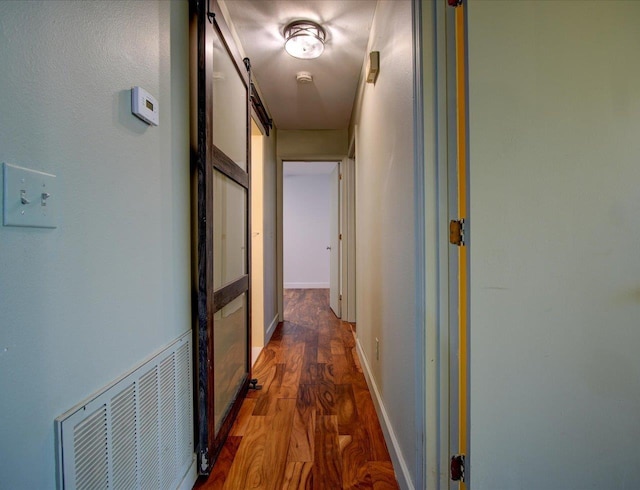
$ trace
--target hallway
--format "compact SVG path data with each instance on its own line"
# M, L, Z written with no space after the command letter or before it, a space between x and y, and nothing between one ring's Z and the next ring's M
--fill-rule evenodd
M262 390L249 392L228 439L208 480L198 482L195 487L203 490L265 488L325 489L356 488L394 489L398 487L378 419L357 355L351 326L337 319L329 307L329 290L311 289L284 290L284 323L279 325L254 366L253 376L263 385Z

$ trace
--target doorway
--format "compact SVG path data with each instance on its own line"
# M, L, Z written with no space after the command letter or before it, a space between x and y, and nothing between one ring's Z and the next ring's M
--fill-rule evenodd
M251 364L252 367L265 344L265 331L264 327L265 321L264 296L264 140L265 136L256 121L252 117L251 122L251 172L252 184L250 193L251 221L251 256L250 260L251 288Z
M283 267L284 289L330 289L331 306L336 316L340 318L340 269L339 162L317 162L287 161L283 164Z

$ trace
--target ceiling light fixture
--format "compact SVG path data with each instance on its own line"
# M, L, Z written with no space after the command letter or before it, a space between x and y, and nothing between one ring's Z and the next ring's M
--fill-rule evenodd
M323 53L325 40L326 36L323 28L315 22L307 20L298 20L287 25L284 30L285 44L285 50L292 56L301 59L313 59L318 57Z

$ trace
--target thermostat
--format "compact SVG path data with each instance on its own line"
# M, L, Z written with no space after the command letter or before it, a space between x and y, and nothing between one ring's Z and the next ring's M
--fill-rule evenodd
M142 88L138 86L134 86L131 90L131 95L132 113L139 118L149 124L154 126L158 126L159 120L158 103L155 98Z

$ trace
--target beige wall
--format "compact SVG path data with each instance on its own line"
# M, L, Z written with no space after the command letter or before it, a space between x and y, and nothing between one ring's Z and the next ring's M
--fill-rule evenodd
M0 227L0 449L0 487L14 489L55 489L54 419L191 328L188 67L188 6L186 2L121 2L32 1L0 3L0 161L57 174L58 229ZM135 84L145 88L159 101L159 127L149 127L130 113L130 89Z
M640 438L640 261L637 254L640 249L640 65L637 51L640 44L640 2L486 1L469 2L470 220L470 328L471 486L474 490L625 489L640 488L638 445Z
M415 384L416 380L416 358L415 245L414 174L412 18L411 2L407 0L379 1L373 23L369 50L380 51L380 73L376 83L361 85L351 127L356 139L356 224L357 330L358 340L387 418L388 425L398 458L395 470L407 485L412 484L417 470L415 457L417 449ZM376 338L379 338L380 354L376 360Z
M307 159L321 160L327 157L335 157L340 158L347 154L347 129L343 130L280 130L278 133L278 145L277 152L280 159L285 159L302 160Z

